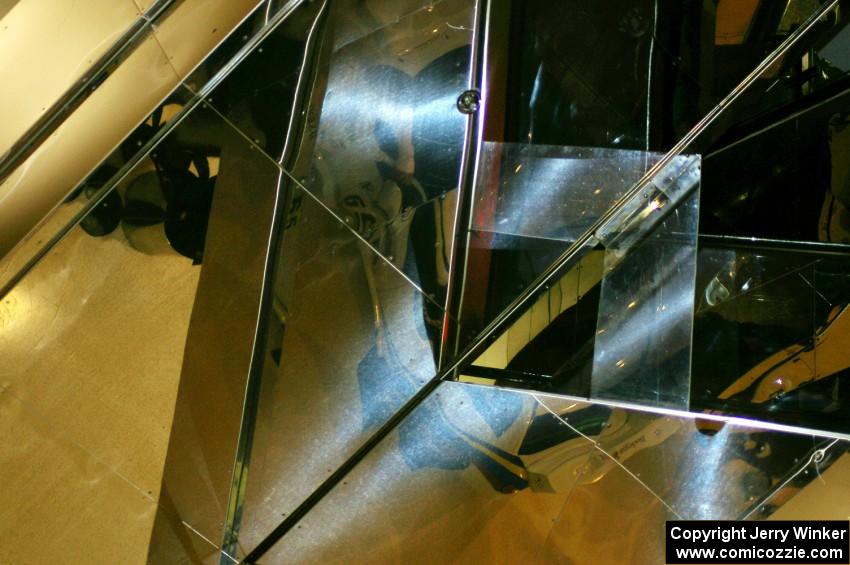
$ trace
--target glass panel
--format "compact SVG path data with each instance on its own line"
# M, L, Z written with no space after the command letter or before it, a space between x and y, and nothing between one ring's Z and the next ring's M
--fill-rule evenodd
M585 233L612 206L661 158L661 154L630 150L485 142L483 147L473 213L473 229L490 231L502 234L552 239L572 242Z
M436 372L422 312L426 299L393 265L377 255L318 202L295 185L290 185L292 192L280 245L279 267L273 283L273 305L267 313L267 336L262 355L261 382L252 450L244 496L238 555L258 542L325 479Z
M850 272L845 255L789 242L780 247L708 238L701 243L697 292L698 306L695 322L692 406L696 409L709 409L723 413L748 415L759 419L842 433L850 432L844 389L850 363L846 311L850 296Z
M487 258L489 269L469 268L464 283L471 291L461 311L461 319L467 336L476 333L516 297L559 255L596 223L661 158L661 154L615 149L563 147L517 144L484 143L473 212L470 254ZM689 167L692 158L678 157L657 176L657 185L687 191L692 189L698 171ZM624 253L628 243L625 232L607 227L600 231L616 231L617 235L605 236L610 253ZM607 226L642 220L646 212L625 207L623 213L609 221ZM658 200L656 207L678 197L666 188L652 200L640 195L631 201L639 205ZM482 295L486 296L487 304L481 305Z
M610 562L663 562L665 519L707 519L764 518L794 494L785 490L783 498L775 496L778 489L792 483L796 488L823 476L844 447L816 438L669 415L660 415L459 383L445 383L416 409L365 460L262 558L259 563L321 561L411 562L427 554L429 562L500 561L528 562L585 561L590 556ZM611 536L611 523L627 524L618 536ZM814 448L824 448L823 458L812 458ZM766 513L752 514L764 506Z
M623 255L621 249L606 249L599 304L590 398L618 400L656 406L667 406L687 409L689 400L692 326L693 322L695 277L697 265L697 232L699 191L690 195L651 232Z
M490 244L493 262L489 271L468 271L466 285L472 287L470 304L480 307L480 286L489 286L487 312L498 315L551 261L589 230L594 230L601 248L594 251L592 242L576 258L576 264L515 315L510 327L500 334L475 365L508 370L508 378L522 379L515 371L535 375L538 382L526 384L539 390L553 390L586 397L687 408L698 211L699 158L679 155L658 173L644 191L622 204L620 212L605 219L604 215L661 156L636 151L485 144L473 222L478 231L471 240L474 251ZM505 269L504 261L531 265L531 269ZM461 325L469 325L467 311ZM473 370L472 376L487 376Z

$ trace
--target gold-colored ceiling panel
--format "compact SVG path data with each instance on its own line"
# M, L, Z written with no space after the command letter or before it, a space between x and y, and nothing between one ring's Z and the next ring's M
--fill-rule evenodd
M179 81L154 38L149 35L114 72L34 153L0 184L0 258L9 252L34 226L87 176L105 156L177 86Z
M131 0L53 0L49 3L27 0L17 3L0 22L0 83L4 84L0 92L0 117L4 126L0 129L0 155L6 151L78 80L83 77L92 64L107 51L138 18L138 11Z

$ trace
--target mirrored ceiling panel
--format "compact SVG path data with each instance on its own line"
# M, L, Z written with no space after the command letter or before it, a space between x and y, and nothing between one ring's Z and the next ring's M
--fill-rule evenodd
M805 247L793 242L784 244L738 238L705 237L700 243L697 306L694 322L694 354L691 405L695 408L850 434L846 395L850 350L847 308L850 297L850 273L847 250L812 244Z
M258 385L255 412L245 413L253 443L240 468L243 474L240 488L231 552L241 557L271 531L283 516L290 513L354 452L437 372L424 316L426 298L396 267L380 256L309 194L285 177L289 193L285 225L278 242L279 255L270 301L263 313L265 329L255 375Z
M370 455L272 548L252 562L341 561L352 558L380 562L462 561L501 560L536 562L594 558L612 562L656 563L664 559L664 523L668 519L767 519L810 485L842 489L840 477L828 474L831 466L846 459L844 443L811 436L786 434L738 424L699 421L688 417L653 414L501 389L446 382L407 417ZM610 536L612 522L624 525L617 536Z

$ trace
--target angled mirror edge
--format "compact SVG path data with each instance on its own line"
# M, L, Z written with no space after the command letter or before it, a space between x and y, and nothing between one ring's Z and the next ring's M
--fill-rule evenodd
M225 153L224 163L216 177L215 197L212 201L199 280L188 328L161 487L162 503L172 511L155 522L151 534L151 551L181 522L220 549L220 536L225 518L223 507L218 513L219 503L225 501L229 494L244 400L233 401L233 395L244 391L257 316L263 270L268 258L267 244L276 200L275 184L280 175L280 169L256 150L234 129L202 102L192 111L204 113L210 123L201 124L196 133L202 136L213 132ZM198 465L205 469L207 478L203 485L192 479L198 472ZM215 378L209 379L209 364L216 367ZM238 230L239 237L233 237L233 230ZM222 303L223 295L231 298ZM245 185L252 190L240 190ZM253 220L245 224L246 216Z

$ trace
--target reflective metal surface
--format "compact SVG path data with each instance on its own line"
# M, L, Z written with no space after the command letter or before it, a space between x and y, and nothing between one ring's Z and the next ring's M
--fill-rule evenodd
M151 146L172 127L183 118L191 101L191 93L183 87L178 87L150 116L134 129L118 147L86 178L77 187L63 186L68 193L64 200L51 211L16 247L0 260L0 296L5 295L23 277L92 209L97 208L88 223L102 223L105 230L108 225L110 230L117 226L116 212L120 213L120 208L107 201L101 203L100 198L108 192L149 155Z
M256 406L248 405L243 432L251 437L250 453L238 468L246 476L238 491L233 552L244 555L277 525L282 514L295 508L436 372L434 357L440 336L453 209L451 193L456 187L465 117L455 106L466 82L472 3L451 0L423 6L393 15L401 7L395 3L374 3L365 11L345 3L331 3L326 22L316 28L317 67L307 73L281 70L276 62L304 25L282 26L211 94L208 102L272 159L279 160L286 170L280 186L287 205L280 217L279 255L272 280L272 298L263 315L254 372L258 388ZM302 139L281 127L291 119L288 109L272 102L276 92L303 82L309 86ZM361 414L359 423L350 419L355 410ZM302 406L327 407L303 412Z
M76 224L85 209L78 209L78 204L67 206L81 192L91 200L89 206L97 204L101 195L121 180L138 163L145 159L164 136L200 102L204 94L213 90L265 37L279 26L280 22L292 18L301 2L294 0L284 5L260 5L244 23L204 59L192 75L165 98L153 112L129 133L122 132L123 140L89 175L75 186L72 182L54 186L67 195L64 201L51 211L15 248L0 259L0 295L4 294L63 237L67 229ZM13 224L6 224L6 230L12 237L16 233ZM27 180L25 176L23 185L28 191ZM53 162L48 159L45 163L49 165ZM24 200L28 206L31 200ZM28 228L23 223L21 229Z
M12 292L0 298L0 345L12 368L0 369L0 412L20 426L24 404L109 469L93 473L105 486L83 489L96 509L129 494L106 484L114 475L148 498L134 524L101 510L129 535L126 548L105 534L103 555L115 562L140 555L138 540L153 527L147 556L150 563L409 561L658 562L662 556L665 519L760 519L815 515L808 500L841 496L847 465L844 387L848 358L846 237L848 139L842 65L844 16L836 0L768 5L620 0L603 7L569 0L567 18L554 18L548 3L524 2L206 2L206 13L186 0L152 36L164 78L149 100L162 101L172 79L186 82L141 124L117 120L124 133L136 127L119 149L103 140L107 161L89 175L94 158L68 164L71 179L53 192L71 195L0 268ZM31 484L74 507L84 503L62 481L80 474L63 467ZM19 173L22 187L45 176L47 143ZM165 429L133 442L177 403L166 457ZM200 65L195 62L221 40L215 20L238 30ZM192 29L197 42L184 44L177 27ZM114 434L96 434L128 412ZM713 231L698 239L699 214ZM77 535L104 523L83 520ZM86 397L79 407L67 391L77 389ZM27 487L11 480L12 501ZM0 529L22 518L9 512ZM157 471L166 467L159 497Z
M300 76L307 71L302 63L309 54L305 54L307 37L319 12L321 3L310 3L287 11L287 17L264 36L258 46L240 60L222 80L213 82L206 90L205 100L266 153L278 161L290 128L295 91ZM203 79L215 75L246 42L246 38L254 36L255 30L261 29L266 18L270 16L266 10L259 10L243 23L220 49L208 57L190 78L190 82L204 84Z
M62 124L29 158L0 183L0 197L4 198L0 210L0 222L3 226L0 236L0 255L4 255L50 211L60 202L123 140L125 135L134 128L178 85L178 81L165 56L153 37L148 35L136 48L128 59L72 114Z
M183 0L176 11L163 11L167 1L144 7L151 9L143 17L133 1L125 3L132 16L143 22L124 50L109 59L109 65L96 77L85 78L72 103L63 103L57 110L57 118L37 141L23 156L27 156L25 161L15 160L13 169L4 172L0 192L3 204L0 208L3 229L0 233L0 257L11 249L85 178L92 173L98 164L176 88L184 74L224 38L258 2L229 3L217 10L195 9L191 7L207 3L197 0ZM180 41L184 46L179 54L172 53L166 35L162 39L152 32L153 12L162 18L160 31L174 34L182 27L184 40L189 29L198 36L197 41ZM26 100L36 100L38 96L50 96L52 102L58 99L59 92L33 85L24 95ZM82 14L90 8L70 6L68 11L55 10L56 17ZM111 2L108 8L96 9L97 16L84 20L88 24L117 9ZM111 44L101 42L85 57L94 58ZM39 20L36 13L31 13L23 24L24 28ZM20 3L6 18L4 22L30 3ZM76 33L86 33L87 25L73 26ZM33 49L38 56L50 56L50 51ZM192 18L178 17L187 10L195 14ZM60 51L72 56L77 46ZM30 68L41 68L45 65L36 62ZM11 79L7 83L27 85ZM7 49L5 53L16 53L16 49ZM52 25L38 29L53 30ZM49 75L39 71L39 77ZM198 13L207 14L199 19Z
M269 333L262 361L262 379L250 466L247 476L239 541L245 552L252 548L274 527L283 515L292 511L330 473L434 374L435 367L421 314L424 297L386 261L376 255L307 194L296 188L292 199L299 204L298 222L284 231L280 268L276 277Z
M843 390L850 361L846 324L847 295L850 281L846 256L809 249L788 246L784 249L759 247L757 240L748 244L739 241L734 247L714 244L709 240L701 244L698 286L698 307L695 318L695 347L692 401L693 408L703 408L729 414L745 414L755 418L844 433L849 431Z
M413 413L387 440L259 563L297 562L306 560L345 561L352 555L373 562L489 561L509 559L533 562L588 562L588 557L606 562L656 563L664 557L664 521L671 518L706 519L762 518L786 502L774 494L775 487L795 472L794 487L816 480L845 448L843 444L730 424L717 431L697 420L649 414L512 391L447 382ZM827 455L819 464L808 464L813 448L825 448ZM610 535L613 523L624 524L617 535ZM767 513L749 514L763 507Z
M187 338L178 394L162 485L164 504L173 507L180 520L174 525L162 519L156 523L151 545L156 548L159 536L185 522L216 544L222 539L224 523L239 435L248 369L252 355L263 273L268 256L268 242L276 197L277 166L211 110L199 107L175 132L177 146L212 151L220 158L219 168L203 255L203 264ZM204 477L203 481L196 480L200 472Z
M459 112L455 103L468 84L469 46L472 36L473 2L466 0L445 0L433 3L414 3L409 12L400 12L405 3L375 2L363 11L354 3L334 3L330 13L333 51L322 74L326 82L312 105L314 114L308 118L309 127L315 128L315 150L304 186L370 242L374 249L407 273L437 304L443 304L454 220L454 199L447 195L457 188L466 116ZM428 326L432 340L439 340L438 328L433 323ZM431 309L426 315L431 319L439 318L440 313ZM415 260L406 262L408 253Z
M69 0L58 0L47 9L37 1L25 0L19 2L3 16L0 22L0 76L5 86L0 93L0 104L4 126L0 135L0 154L5 159L8 151L52 105L86 75L103 54L108 52L114 44L126 39L123 35L143 18L132 0L96 0L80 3Z
M186 366L191 366L198 351L185 345L200 329L196 318L223 316L228 328L237 328L241 317L220 303L208 304L208 281L220 262L241 272L232 284L238 286L249 253L239 251L234 233L247 240L248 232L241 227L238 196L261 205L262 201L230 177L239 169L237 147L259 159L246 142L210 112L197 111L183 123L151 159L143 162L104 200L112 209L96 208L0 302L0 350L5 397L20 402L98 466L106 467L124 487L131 487L133 506L141 498L151 505L129 524L126 518L116 518L108 508L123 508L122 516L134 516L119 489L113 495L108 477L98 489L100 471L81 481L90 495L79 499L75 493L81 488L73 470L42 465L42 476L19 488L22 496L53 498L53 502L33 506L21 504L9 509L0 522L21 534L4 536L4 551L31 551L37 542L37 560L48 558L56 542L66 554L92 550L87 536L65 528L68 511L80 517L99 512L113 523L82 520L79 526L102 529L98 557L137 562L145 558L153 519L185 521L204 529L203 521L175 503L170 479L160 491L166 448L177 449L179 440L168 439L179 384L187 386ZM65 532L39 541L25 536L17 527L25 519ZM232 390L215 394L222 404L214 417L217 428L205 426L204 438L215 443L213 430L225 427L224 411L231 406ZM204 472L208 488L217 470L210 462L203 471L193 464L190 485L197 485L197 473ZM204 374L204 391L215 391L217 381ZM242 168L257 177L262 169L254 163ZM185 412L178 410L175 431L181 431ZM226 364L217 364L215 375L224 380ZM14 455L19 449L10 443L1 451ZM22 436L31 421L19 420ZM233 295L215 295L227 304ZM179 445L188 454L195 445ZM222 461L229 472L232 458ZM64 500L61 513L55 503ZM189 496L189 486L179 494ZM229 190L239 195L228 199ZM202 357L213 359L208 350Z

